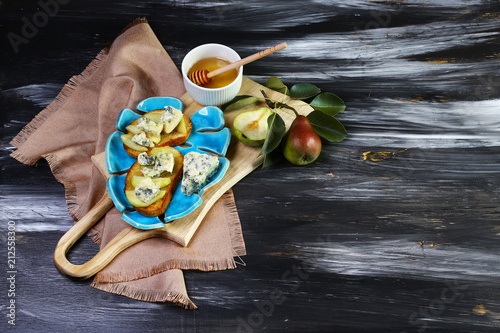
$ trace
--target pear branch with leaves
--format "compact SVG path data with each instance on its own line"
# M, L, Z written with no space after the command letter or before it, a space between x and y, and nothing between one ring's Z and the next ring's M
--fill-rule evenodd
M329 92L322 93L319 88L311 84L296 84L289 89L278 77L272 76L266 81L266 87L284 94L281 102L270 99L264 90L260 90L264 98L247 95L238 96L230 102L222 106L222 111L234 111L256 103L264 101L271 111L267 117L267 127L263 142L260 154L265 156L263 167L274 164L281 157L281 153L291 162L299 165L308 164L315 160L318 156L297 159L289 156L286 150L290 150L289 141L299 142L289 133L295 131L303 134L294 135L300 137L303 142L305 136L314 137L311 132L331 142L338 142L343 140L347 134L345 128L334 116L345 110L345 103L337 96ZM293 105L309 105L314 110L306 116L300 115L295 108L286 103L291 100L299 100L304 103ZM278 111L289 113L288 109L292 111L296 118L287 133L285 124ZM315 145L321 147L321 140L314 138ZM236 135L240 140L248 144L241 135ZM281 152L277 149L283 140ZM312 128L310 132L303 130L308 127ZM300 123L299 130L293 124ZM309 99L313 99L308 104L304 101ZM256 111L263 112L262 108ZM297 149L307 150L302 147Z

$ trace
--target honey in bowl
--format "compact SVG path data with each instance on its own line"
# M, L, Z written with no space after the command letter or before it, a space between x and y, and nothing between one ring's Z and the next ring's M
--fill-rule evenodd
M216 57L208 57L210 58L205 58L198 61L189 69L188 74L188 78L192 72L205 69L210 72L230 64L230 62L222 58ZM212 78L211 82L202 87L209 88L221 88L228 85L236 79L238 75L238 69L233 69L229 71L218 75Z

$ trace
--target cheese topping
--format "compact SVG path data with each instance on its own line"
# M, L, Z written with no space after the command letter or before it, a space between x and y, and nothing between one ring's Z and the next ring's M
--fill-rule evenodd
M172 153L167 153L163 151L160 151L157 155L157 157L155 163L155 168L162 171L162 172L166 171L170 173L173 171L174 163L174 157Z
M190 152L184 156L183 175L181 186L181 190L186 196L190 196L204 187L208 183L210 179L217 171L219 167L219 159L215 156L194 152Z
M163 172L167 172L171 173L173 171L174 163L174 157L172 153L167 153L161 150L156 156L154 155L148 157L155 157L154 163L148 164L141 164L141 160L138 164L145 165L141 170L144 175L151 178L155 178L160 176Z
M147 147L154 147L154 144L152 140L146 137L146 134L143 132L134 135L131 140L135 143L142 146Z
M157 195L160 192L160 188L153 182L151 178L146 178L143 180L135 187L134 192L137 197L138 198L142 201L146 203L152 200L153 197Z
M154 121L150 119L147 117L141 117L140 119L139 117L137 128L151 135L152 136L159 136L163 128L163 124L158 124Z
M156 157L155 155L148 156L146 152L145 152L138 154L138 160L139 164L144 166L148 165L152 165L155 163Z
M170 133L176 128L183 116L182 112L178 109L174 108L170 106L167 106L165 110L161 115L160 117L160 121L164 124L164 129L165 133Z

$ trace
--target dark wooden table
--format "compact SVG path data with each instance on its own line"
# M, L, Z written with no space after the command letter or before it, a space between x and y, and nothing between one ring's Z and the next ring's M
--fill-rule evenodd
M401 1L167 1L40 1L1 1L0 6L0 86L1 118L0 229L1 249L0 330L26 332L253 332L499 332L500 328L500 2L483 0ZM102 48L110 44L123 27L137 17L145 17L178 67L185 53L201 43L217 42L229 45L244 56L286 40L288 49L244 67L246 76L262 84L273 74L289 85L308 82L343 98L348 108L338 118L350 133L344 141L335 144L325 143L320 158L310 166L296 167L284 162L269 168L256 170L233 187L247 247L246 265L233 270L207 273L188 271L185 275L188 292L199 308L191 312L170 304L150 304L92 289L90 281L76 282L60 274L51 260L56 243L73 223L66 209L63 186L55 181L45 160L34 167L25 166L8 156L14 150L8 142L41 110L50 103L71 76L80 73ZM8 324L9 303L8 230L13 223L16 230L15 327ZM90 259L98 247L86 237L70 253L76 263ZM36 30L25 28L26 22L38 22Z

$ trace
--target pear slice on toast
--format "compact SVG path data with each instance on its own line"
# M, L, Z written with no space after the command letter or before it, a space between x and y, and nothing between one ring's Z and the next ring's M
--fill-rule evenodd
M184 158L180 152L174 148L167 146L165 147L156 147L151 149L148 155L156 155L161 151L168 153L172 153L174 157L174 166L171 173L165 172L157 179L164 178L169 178L170 182L162 180L161 182L156 182L156 184L166 185L161 187L160 186L160 191L166 191L160 198L155 198L156 200L151 204L145 207L134 206L136 211L145 216L158 216L164 213L173 196L173 193L177 187L182 177L183 163ZM133 184L137 183L137 177L142 177L144 176L141 170L143 167L137 160L130 168L126 176L124 192L134 191L135 187ZM134 205L135 199L130 203ZM152 178L153 182L155 182L155 178Z
M146 133L147 138L151 139L154 143L154 147L176 146L185 142L189 136L192 128L192 124L188 116L183 114L181 120L175 129L169 133L163 131L158 135L153 135ZM146 117L156 122L160 122L160 116L165 110L160 109L158 110L154 110L147 113L141 117L131 122L127 128L127 131L122 139L125 151L131 156L136 158L142 152L147 151L151 151L151 147L140 146L132 142L131 137L141 131L137 127L141 118ZM139 149L138 147L143 147Z

